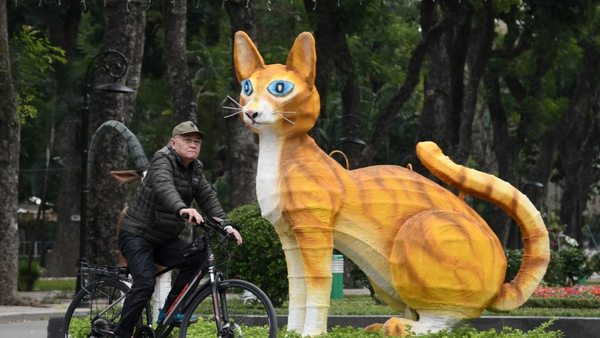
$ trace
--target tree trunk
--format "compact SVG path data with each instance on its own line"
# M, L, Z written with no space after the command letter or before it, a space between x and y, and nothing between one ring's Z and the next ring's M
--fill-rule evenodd
M501 100L501 91L498 76L496 73L490 70L485 75L485 84L487 88L487 103L490 114L493 130L494 149L498 166L498 171L497 175L505 180L510 181L514 179L514 170L512 169L517 158L517 153L508 131L508 117ZM498 236L505 247L507 244L511 219L502 209L495 208L491 215L489 222L492 229Z
M7 29L7 0L0 0L0 119L3 125L0 129L0 176L0 288L0 305L16 304L17 300L18 258L19 243L17 218L18 200L18 179L20 144L20 126L17 114L17 103L12 81L8 34Z
M584 46L584 52L581 69L578 76L576 89L570 101L569 107L561 122L561 140L559 147L561 162L565 176L565 188L561 200L560 218L562 223L567 225L567 232L569 236L574 237L580 244L583 238L582 231L582 214L585 209L590 191L599 174L595 168L600 152L598 137L600 133L600 89L597 83L600 72L600 48L591 44Z
M227 168L229 168L228 178L229 198L230 207L233 208L242 205L256 202L256 169L258 158L258 148L253 133L237 118L226 119L227 129L226 140L227 144L228 158ZM229 17L232 30L231 35L232 41L234 33L240 30L244 31L257 43L257 32L253 9L253 2L244 0L230 0L225 2L225 7ZM236 83L232 83L233 97L239 97L239 85ZM231 62L233 68L233 58Z
M172 107L176 123L190 120L198 123L196 100L189 74L187 59L187 31L186 27L187 23L187 1L183 0L164 1L164 32L165 56L168 82Z
M352 56L339 15L339 6L334 2L324 2L315 4L310 0L305 0L304 5L307 13L311 13L315 7L314 21L317 56L317 72L316 85L320 95L321 107L321 116L319 120L324 119L327 102L327 84L330 80L332 71L334 67L338 70L342 83L341 95L342 107L341 120L339 124L341 140L332 140L331 147L336 147L339 141L343 141L339 145L342 151L347 155L351 168L355 168L361 165L360 160L360 155L363 145L355 142L360 136L362 125L362 115L360 111L360 95L356 73Z
M116 248L115 227L119 214L124 206L126 197L125 190L110 178L109 171L123 169L127 167L127 149L126 142L117 132L110 132L99 142L90 180L90 188L88 208L88 223L86 237L86 256L93 257L95 261L108 264L116 262L114 252ZM108 0L106 4L106 21L103 46L102 50L114 49L123 53L127 59L129 67L126 76L120 81L136 91L139 86L145 36L144 35L147 3L139 2L126 2L115 0ZM90 136L106 120L119 120L127 126L132 117L136 94L119 94L94 91L91 96L89 113L91 130L86 130ZM94 85L113 81L105 72L97 72L94 77Z
M484 2L484 8L476 14L474 23L472 36L470 45L468 49L466 69L464 92L462 100L462 112L460 117L460 121L458 134L458 149L453 158L459 163L465 163L471 151L472 126L478 99L479 89L482 77L491 53L492 44L494 37L494 14L492 2Z
M442 34L435 40L427 55L427 63L428 69L424 83L424 99L420 130L418 136L418 140L433 140L450 156L458 162L464 162L465 156L458 156L459 132L461 123L463 103L464 79L467 52L471 42L471 26L473 11L466 3L440 3L442 20L451 18L453 24L447 25ZM431 15L435 23L435 15Z
M316 67L317 71L315 81L315 85L319 93L320 99L320 113L315 125L309 132L316 142L323 147L324 140L318 131L320 127L328 117L327 104L329 96L329 84L334 68L334 61L332 43L333 37L331 26L333 25L324 14L327 13L324 9L328 7L326 3L317 3L318 12L314 10L314 4L312 0L304 0L304 4L305 10L311 21L314 32L316 45L317 63Z
M71 74L75 73L71 62L75 59L76 47L76 40L79 23L81 19L81 1L70 1L67 6L64 17L60 18L42 10L41 11L45 23L49 28L50 39L52 44L60 47L65 51L68 62L64 64L55 64L56 76L56 95L64 100L58 100L59 104L56 110L63 113L57 124L56 133L61 136L56 139L53 152L58 158L55 165L59 168L58 173L58 188L56 204L57 222L53 249L49 252L46 267L46 275L52 277L75 276L78 256L79 230L79 223L74 220L72 216L79 213L80 202L79 198L80 180L80 173L78 167L81 162L79 149L76 134L72 131L78 129L80 109L75 108L74 98L82 95L73 86L74 80Z

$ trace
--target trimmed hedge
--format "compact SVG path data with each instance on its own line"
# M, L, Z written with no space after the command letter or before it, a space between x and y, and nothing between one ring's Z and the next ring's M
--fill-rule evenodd
M221 269L228 273L228 278L241 278L257 285L268 295L274 306L279 307L288 297L287 267L281 243L271 224L261 216L260 210L257 204L252 204L239 207L231 211L228 216L243 237L243 245L230 247L231 255L226 268ZM215 248L217 257L224 257L219 254L219 249Z
M594 309L600 308L600 299L580 298L546 298L532 297L522 306L525 307L550 308L596 308Z

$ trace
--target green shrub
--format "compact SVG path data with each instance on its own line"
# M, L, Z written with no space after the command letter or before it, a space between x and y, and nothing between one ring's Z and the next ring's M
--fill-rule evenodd
M559 251L559 252L564 264L564 273L566 278L569 285L573 285L577 283L579 279L585 277L589 277L592 272L590 266L589 266L587 257L583 251L577 247L567 246Z
M490 329L486 331L479 331L467 325L461 326L451 331L445 330L435 333L415 335L418 337L439 338L465 337L474 338L500 338L519 337L552 338L560 338L565 336L561 331L548 331L554 320L547 321L539 326L528 331L524 331L505 326L499 333L494 329Z
M19 259L19 266L18 289L20 291L32 291L35 283L37 279L41 276L41 270L40 266L38 262L34 260L31 263L31 269L29 269L29 263L28 259Z
M525 338L529 337L534 338L558 338L565 337L561 331L548 331L549 326L552 325L552 320L542 324L538 327L528 331L524 331L507 327L504 328L498 332L494 329L490 329L486 331L479 331L467 325L459 327L453 330L445 330L435 333L412 335L408 337L451 338L508 338L521 337ZM314 338L371 338L382 337L382 332L368 332L361 328L345 327L336 326L326 333L317 336ZM188 330L188 337L207 337L214 334L214 323L208 321L200 325L196 324ZM244 337L258 338L267 336L266 329L261 327L253 327L247 329L244 333ZM299 333L287 331L285 327L279 329L278 337L287 338L302 338Z
M228 216L240 232L243 238L243 245L231 248L231 256L226 271L230 278L240 278L256 284L269 296L274 306L281 306L288 296L287 266L280 241L271 224L265 219L261 217L260 210L257 204L241 206L231 211Z
M559 285L561 286L566 285L566 277L564 271L564 262L561 256L558 251L551 251L551 256L549 264L545 275L543 280L546 284L558 286Z
M521 262L522 258L522 250L514 249L507 249L505 253L507 261L507 269L505 279L506 282L510 282L516 275L520 267Z
M583 251L577 247L566 245L558 251L552 250L549 264L543 280L546 284L558 286L568 286L576 284L580 278L589 277L593 271L591 265ZM522 258L522 250L514 250L506 249L507 264L506 281L511 281L516 274L520 266Z
M597 253L591 257L589 261L589 266L592 272L595 272L600 273L600 253Z
M522 307L552 308L563 308L576 309L591 308L595 309L600 308L600 299L582 298L552 298L531 297Z

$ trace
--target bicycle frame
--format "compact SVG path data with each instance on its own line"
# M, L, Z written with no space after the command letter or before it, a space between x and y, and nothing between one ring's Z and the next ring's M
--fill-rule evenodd
M173 303L166 311L162 323L158 323L158 327L154 330L156 337L160 337L169 331L169 325L180 307L184 312L191 300L198 294L210 286L213 306L214 319L219 333L223 331L223 326L222 319L227 320L227 314L225 310L219 308L219 296L217 290L219 281L223 279L222 274L216 270L216 260L210 242L211 233L206 231L203 239L207 253L208 259L207 273L208 277L208 281L196 287L199 283L203 276L203 271L199 270L191 281L186 284ZM157 277L173 269L172 267L159 271L156 275ZM149 324L152 320L148 318Z

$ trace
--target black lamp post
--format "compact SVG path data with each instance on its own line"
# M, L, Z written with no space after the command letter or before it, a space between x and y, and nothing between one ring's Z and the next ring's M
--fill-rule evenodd
M80 239L79 262L85 257L86 249L87 217L87 199L89 191L88 172L86 167L88 154L89 100L92 90L95 90L110 93L132 93L134 90L118 82L127 73L128 65L127 59L124 54L116 50L109 49L96 54L89 63L85 75L85 79L83 91L84 97L81 121L81 193L80 216ZM110 76L113 82L105 83L93 87L93 82L97 74L102 74ZM80 274L78 274L77 288L80 288Z

